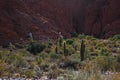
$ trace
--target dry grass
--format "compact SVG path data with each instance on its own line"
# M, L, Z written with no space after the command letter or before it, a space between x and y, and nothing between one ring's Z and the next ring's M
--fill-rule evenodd
M67 74L68 75L66 79L63 80L120 80L120 74L118 74L113 72L107 71L109 72L102 72L98 65L94 62L90 61L85 61L87 62L82 63L82 68L78 70L80 71L68 71Z

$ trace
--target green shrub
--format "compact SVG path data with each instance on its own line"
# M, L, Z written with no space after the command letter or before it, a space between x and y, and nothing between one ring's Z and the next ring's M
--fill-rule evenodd
M50 53L50 58L55 59L61 58L60 57L60 55L53 52Z
M46 53L49 53L53 50L51 48L47 48L44 50Z
M110 40L115 41L120 40L120 34L116 35L111 38L110 39Z
M28 47L27 50L28 51L33 54L36 55L41 52L46 48L46 45L41 43L35 42L31 42Z
M4 51L0 51L0 60L5 61L7 58L8 60L8 56L10 52L11 51L4 50L6 51L2 50Z
M120 63L120 53L118 53L117 56L117 62ZM120 50L120 49L119 48L119 50Z
M29 78L31 78L35 76L35 71L31 70L27 70L27 72L26 70L24 74Z
M4 74L8 73L8 64L0 60L0 77L3 77Z
M51 48L53 44L50 42L48 44L48 48Z
M46 59L44 58L49 58L49 54L45 52L41 52L39 55L39 58Z
M78 34L75 32L71 32L71 37L78 37Z
M36 59L36 61L38 65L42 63L42 58L38 56Z
M103 50L103 47L100 51L100 55L104 56L108 56L111 55L110 51L108 51L108 50L104 48Z
M83 34L79 34L78 37L80 39L84 39L86 37L84 33Z
M80 60L80 54L72 54L70 57L71 60Z
M87 35L85 38L89 40L95 40L97 39L92 36Z
M113 70L116 66L116 64L117 60L116 62L117 59L112 56L98 56L96 59L96 60L98 64L101 68L101 70L105 71L109 70Z
M74 42L74 40L70 39L69 38L66 42L66 44L72 45Z
M71 55L75 53L75 49L71 46L67 46L66 53L67 56Z
M14 44L16 48L20 49L25 48L25 45L24 45L20 43L16 43Z

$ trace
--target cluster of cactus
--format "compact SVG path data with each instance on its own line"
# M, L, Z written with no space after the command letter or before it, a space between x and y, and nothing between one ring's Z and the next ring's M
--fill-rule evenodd
M80 55L81 59L80 57L81 61L83 61L85 60L85 46L84 39L82 39L80 43ZM62 39L59 39L59 47L62 47L63 45L63 51L65 57L66 55L67 57L68 53L66 46L66 42L64 42L64 44ZM58 47L56 45L55 52L58 53Z
M63 52L64 56L67 56L67 51L66 46L66 42L62 43L64 42L62 41L63 42L59 41L59 47L62 47L63 45ZM55 51L58 55L59 52L58 51L58 46L56 46Z

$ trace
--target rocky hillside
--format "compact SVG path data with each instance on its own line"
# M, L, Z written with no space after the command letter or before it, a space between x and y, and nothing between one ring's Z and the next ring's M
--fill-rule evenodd
M42 39L47 40L48 38L57 39L58 37L58 33L61 32L64 37L70 37L70 33L73 32L83 33L95 36L96 37L102 38L106 38L112 36L112 35L120 33L120 0L0 0L0 45L3 44L7 44L10 42L14 42L22 40L26 40L29 33L32 32L34 36L35 39Z

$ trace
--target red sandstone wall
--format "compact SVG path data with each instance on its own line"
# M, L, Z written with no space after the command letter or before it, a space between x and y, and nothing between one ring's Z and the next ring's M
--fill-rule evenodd
M0 0L0 44L4 44L6 43L20 41L21 38L25 40L27 39L27 36L29 32L32 32L34 35L35 39L47 38L48 37L55 39L58 37L58 32L62 32L62 34L66 37L70 37L70 32L76 31L80 33L84 33L96 36L96 37L105 38L112 36L112 35L120 33L120 0Z

